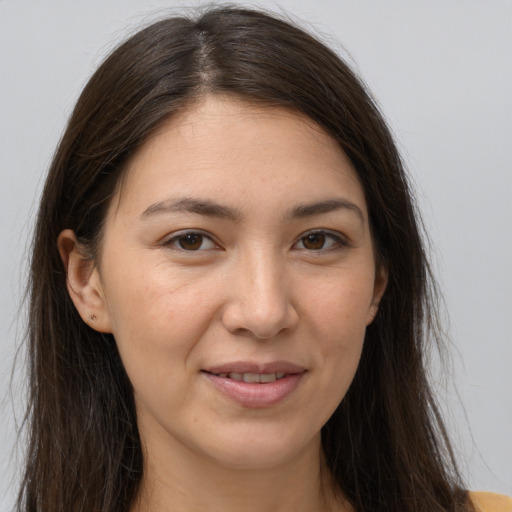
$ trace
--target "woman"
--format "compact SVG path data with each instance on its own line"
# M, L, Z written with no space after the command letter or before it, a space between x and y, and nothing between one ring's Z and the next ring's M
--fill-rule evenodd
M171 18L147 27L118 48L99 68L83 91L53 161L42 198L36 230L31 271L30 352L31 356L30 445L19 510L159 511L164 510L395 510L470 511L476 502L463 489L446 435L427 381L423 358L429 338L436 339L435 295L417 219L400 158L378 110L360 82L336 55L301 30L259 12L229 8L209 10L198 19Z

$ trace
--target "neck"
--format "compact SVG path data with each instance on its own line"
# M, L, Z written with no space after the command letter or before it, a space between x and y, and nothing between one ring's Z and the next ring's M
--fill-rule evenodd
M273 467L256 469L227 467L208 458L191 452L181 446L166 453L161 450L153 451L151 446L146 445L144 474L140 490L132 512L167 512L172 508L173 512L219 511L226 512L260 512L264 510L268 512L319 512L341 512L352 510L337 494L335 490L321 450L320 435L306 449L291 460Z

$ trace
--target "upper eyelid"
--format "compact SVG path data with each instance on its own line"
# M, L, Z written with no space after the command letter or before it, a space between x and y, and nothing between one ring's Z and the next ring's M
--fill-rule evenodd
M338 231L324 228L315 228L317 229L312 229L304 232L298 236L295 243L299 241L303 238L311 234L324 234L328 236L333 236L331 237L336 238L345 243L348 243L348 237L342 233Z
M161 238L161 239L158 243L163 246L170 245L171 242L183 236L191 234L195 234L200 235L212 241L216 245L220 246L221 244L215 236L210 233L200 229L182 229L184 230L179 230L171 233Z
M304 252L308 254L319 256L323 254L331 253L334 251L345 249L350 247L350 241L342 232L331 230L318 228L320 229L315 229L309 230L301 234L292 245L291 249L300 252ZM316 249L309 249L305 247L296 247L302 240L310 234L322 234L331 238L334 242L332 245L324 248Z
M182 236L189 234L197 234L205 237L211 240L215 244L222 248L222 245L216 236L209 232L199 229L189 228L176 231L169 234L162 238L158 243L165 246L166 245ZM303 238L311 234L324 234L333 237L343 244L348 244L349 241L346 235L338 231L325 228L314 228L301 233L295 240L292 245L292 246L298 243Z

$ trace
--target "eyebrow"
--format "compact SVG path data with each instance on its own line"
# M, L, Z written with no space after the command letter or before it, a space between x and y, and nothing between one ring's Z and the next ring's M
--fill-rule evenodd
M355 204L345 199L336 198L308 204L299 205L291 209L289 216L292 218L303 218L328 213L339 210L347 210L356 214L364 223L364 216L362 210Z
M239 210L224 206L209 200L204 199L186 198L158 202L148 207L140 216L144 220L157 214L166 213L193 213L210 217L214 217L227 220L236 221L241 218L241 213Z
M233 221L239 221L243 215L240 210L222 205L208 199L186 198L182 198L175 200L162 201L155 203L142 212L140 218L144 220L159 214L168 213L191 213ZM335 198L307 204L300 204L290 209L287 216L290 218L305 218L317 215L328 213L339 210L346 210L355 214L364 222L364 216L362 210L355 204L345 199Z

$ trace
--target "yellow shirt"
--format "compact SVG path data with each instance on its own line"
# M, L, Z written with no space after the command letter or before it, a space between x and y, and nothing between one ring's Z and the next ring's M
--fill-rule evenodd
M504 495L488 492L471 492L470 496L476 508L480 512L512 512L512 498Z

